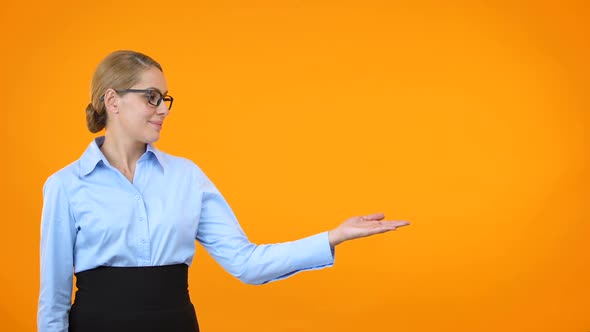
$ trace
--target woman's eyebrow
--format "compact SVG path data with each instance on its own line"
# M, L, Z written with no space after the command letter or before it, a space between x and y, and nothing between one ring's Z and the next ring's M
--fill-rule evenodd
M149 87L146 89L151 89L156 90L164 96L166 96L168 92L169 91L167 91L163 93L162 92L161 90L155 87Z

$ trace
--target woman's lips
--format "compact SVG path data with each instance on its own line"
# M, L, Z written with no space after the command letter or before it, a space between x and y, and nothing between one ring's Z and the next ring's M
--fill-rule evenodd
M149 123L153 125L156 129L161 130L162 128L163 122L153 121L149 121Z

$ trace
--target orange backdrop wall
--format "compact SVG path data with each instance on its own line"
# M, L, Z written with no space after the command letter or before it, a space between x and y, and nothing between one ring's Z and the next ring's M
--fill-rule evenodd
M252 241L266 243L293 240L335 227L347 217L381 211L390 219L409 219L413 225L388 234L350 242L338 247L334 268L299 274L287 280L262 286L247 286L227 274L199 246L190 273L190 290L203 331L590 331L590 123L589 106L590 12L586 1L168 1L5 1L0 9L1 73L2 230L0 234L0 331L35 331L39 280L39 251L42 186L48 176L79 157L93 137L86 129L84 110L89 101L90 78L99 60L116 49L134 49L149 54L162 64L175 104L157 145L161 150L195 160L220 188Z

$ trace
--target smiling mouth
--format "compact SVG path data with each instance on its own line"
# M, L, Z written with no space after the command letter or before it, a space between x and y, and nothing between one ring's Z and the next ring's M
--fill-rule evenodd
M164 123L160 123L154 122L149 121L150 125L151 124L158 129L161 129L163 124Z

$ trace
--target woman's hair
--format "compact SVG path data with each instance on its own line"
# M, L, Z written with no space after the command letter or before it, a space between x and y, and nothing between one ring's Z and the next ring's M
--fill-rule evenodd
M151 67L155 67L162 71L162 66L149 56L138 52L126 50L120 50L112 53L102 60L96 69L91 84L91 100L86 109L87 126L90 132L96 133L103 129L106 125L107 117L106 107L102 98L108 88L118 89L127 89L132 87L140 78L140 74L145 70Z

